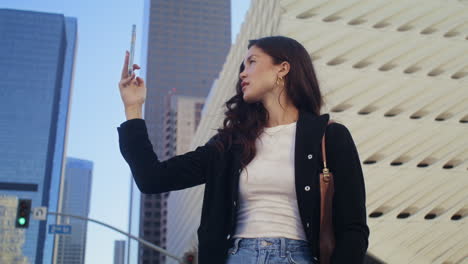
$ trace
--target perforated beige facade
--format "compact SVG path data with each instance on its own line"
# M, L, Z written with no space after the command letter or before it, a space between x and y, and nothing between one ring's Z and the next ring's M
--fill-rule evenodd
M192 149L205 143L222 123L224 102L233 95L239 66L246 52L248 40L269 35L285 35L298 40L310 52L326 102L323 112L329 112L333 119L346 125L351 132L359 152L366 181L368 221L371 231L368 253L387 263L468 263L468 92L468 1L444 0L348 0L344 1L292 0L275 1L267 0L253 0L239 34L227 57L219 79L205 105L204 114L192 145ZM190 209L178 210L180 214L167 222L178 221L183 228L178 234L168 234L170 240L174 238L181 242L175 250L179 254L196 246L196 230L199 224L203 186L172 193L170 198Z

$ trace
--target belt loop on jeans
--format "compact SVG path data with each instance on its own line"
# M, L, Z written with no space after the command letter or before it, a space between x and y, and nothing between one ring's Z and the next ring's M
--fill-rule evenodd
M282 258L286 257L286 239L284 237L280 237L280 257L282 257Z
M236 237L233 243L234 247L231 253L232 254L238 253L237 252L239 248L239 243L242 238L241 237L237 237L237 239Z

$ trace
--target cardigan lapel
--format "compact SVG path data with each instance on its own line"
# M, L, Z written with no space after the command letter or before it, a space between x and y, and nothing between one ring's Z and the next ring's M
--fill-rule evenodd
M307 217L303 212L313 212L318 208L314 208L319 204L315 202L320 201L320 191L315 191L320 189L319 178L317 173L320 156L320 147L321 139L329 119L329 114L323 114L319 116L310 112L300 111L296 127L295 150L294 165L295 163L295 181L296 193L299 211L304 225L307 226L310 219L306 219Z
M314 160L319 157L314 155L317 146L319 146L324 132L329 119L329 114L323 114L319 116L312 113L300 110L296 128L295 147L295 163L296 169L303 169L308 167L307 163L310 163L310 160ZM313 155L311 159L309 157L309 153Z

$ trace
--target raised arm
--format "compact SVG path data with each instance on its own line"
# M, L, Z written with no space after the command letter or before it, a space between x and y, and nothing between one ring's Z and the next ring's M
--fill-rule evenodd
M147 91L144 80L133 72L130 77L128 73L129 54L126 50L124 62L119 83L119 90L124 105L127 121L123 122L118 128L120 152L129 165L136 183L142 193L153 194L182 189L201 184L206 182L206 173L208 173L212 163L214 146L209 143L214 141L214 136L207 144L185 154L176 156L162 162L158 158L149 139L145 121L142 117L142 107L146 99L146 95ZM141 68L135 63L132 69L137 70Z
M367 224L365 184L359 156L353 139L349 131L344 125L337 123L329 125L326 141L329 168L334 173L335 185L335 189L333 203L333 220L336 238L336 245L332 256L331 263L335 264L356 263L363 263L368 246L369 229Z
M206 144L198 147L193 151L170 158L165 161L159 161L148 136L145 120L137 118L125 121L118 128L120 152L129 165L135 181L138 187L142 193L153 194L182 189L202 184L206 182L206 175L210 170L216 149L212 144L214 137Z

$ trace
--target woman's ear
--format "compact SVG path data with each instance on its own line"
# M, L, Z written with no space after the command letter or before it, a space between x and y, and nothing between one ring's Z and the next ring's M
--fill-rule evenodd
M289 62L285 61L284 61L279 65L279 69L278 76L284 78L284 76L285 76L289 73L290 67L290 66Z

